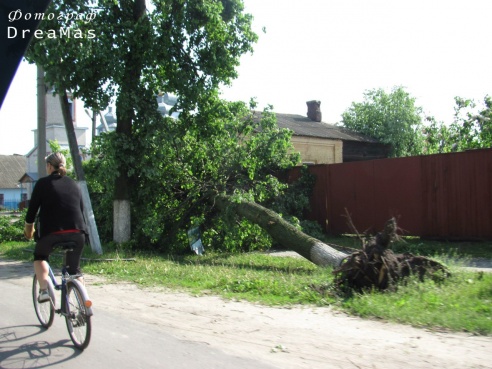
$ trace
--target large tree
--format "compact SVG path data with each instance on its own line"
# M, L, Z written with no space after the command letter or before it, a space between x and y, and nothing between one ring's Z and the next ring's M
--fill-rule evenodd
M29 52L29 60L43 66L46 72L46 79L53 84L60 94L69 89L76 98L81 98L91 109L102 110L112 101L116 102L118 121L115 142L117 154L112 160L116 163L114 193L114 239L118 242L128 241L130 237L130 198L137 173L141 167L134 137L135 128L145 126L157 112L156 94L162 91L176 94L179 98L175 109L190 111L196 110L200 100L209 94L213 94L222 83L227 84L237 76L236 69L241 55L252 50L252 45L258 37L251 30L251 15L244 13L242 0L200 0L186 1L178 0L152 1L152 6L147 9L145 0L92 0L80 1L63 0L53 2L47 11Z
M394 157L408 156L421 154L423 145L422 124L422 108L415 105L415 99L400 86L396 86L388 93L382 88L364 91L364 100L361 102L353 102L349 108L342 114L342 124L346 127L354 131L367 135L376 139L383 143L391 144L392 148L390 155Z

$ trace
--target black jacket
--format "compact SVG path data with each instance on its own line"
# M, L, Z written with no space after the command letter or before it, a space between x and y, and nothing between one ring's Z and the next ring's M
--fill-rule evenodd
M39 179L34 187L26 217L26 223L35 223L36 214L39 208L39 225L36 231L40 238L56 231L77 229L87 233L87 230L83 215L83 205L81 192L80 188L76 182L70 178L65 176L60 176L56 171L50 175Z

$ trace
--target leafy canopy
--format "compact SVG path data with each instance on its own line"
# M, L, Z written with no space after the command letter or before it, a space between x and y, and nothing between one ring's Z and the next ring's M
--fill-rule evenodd
M428 118L428 123L423 130L426 138L425 147L425 153L430 154L441 153L445 153L475 149L488 148L492 147L492 97L486 96L483 101L483 104L479 104L471 99L466 99L459 97L455 97L455 111L453 123L447 125L442 122L438 122L433 118Z
M342 114L342 124L349 129L371 137L376 139L383 143L392 144L392 150L389 156L396 157L415 155L421 154L423 148L422 121L422 108L415 105L415 98L412 97L400 86L394 88L387 94L382 88L364 91L364 100L361 102L353 102L349 108Z
M134 237L140 244L169 250L169 245L186 243L184 231L194 224L203 224L205 244L212 247L233 250L265 247L270 241L258 227L237 219L231 214L216 214L213 205L213 197L217 194L227 194L238 200L243 199L265 203L281 195L287 187L275 177L279 171L296 165L299 161L299 154L294 152L291 143L291 131L277 127L275 115L268 109L260 114L240 102L226 102L216 97L200 102L201 110L177 119L159 116L134 131L134 148L138 164L132 176L135 180L135 190L132 194L132 208L135 227ZM109 133L98 137L94 152L94 159L86 165L88 182L96 197L104 198L104 193L111 193L113 184L107 181L107 176L116 174L118 156L117 134ZM106 202L106 219L110 222L109 202Z
M46 13L56 15L51 19L47 15L41 24L40 29L44 37L34 38L27 59L44 67L47 80L56 86L59 91L71 91L76 98L81 98L89 107L103 111L128 83L129 71L140 76L138 83L126 98L134 109L148 109L142 101L152 99L158 91L173 93L181 98L178 103L183 110L193 110L200 95L210 90L216 89L221 83L228 84L237 76L236 68L239 64L239 57L246 52L252 52L252 44L256 42L257 36L251 29L252 16L244 12L243 2L239 0L153 0L150 7L146 10L144 0L89 0L83 1L64 0L52 2Z

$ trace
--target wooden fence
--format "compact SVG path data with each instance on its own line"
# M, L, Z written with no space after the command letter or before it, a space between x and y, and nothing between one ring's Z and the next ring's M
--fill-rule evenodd
M395 216L405 235L411 235L429 238L478 240L485 239L492 239L492 149L483 149L457 153L355 162L338 164L309 166L309 170L317 178L311 202L311 210L307 217L320 223L326 232L334 234L352 233L346 215L347 210L358 232L381 230L386 220ZM299 176L300 170L296 169L290 175L291 181Z

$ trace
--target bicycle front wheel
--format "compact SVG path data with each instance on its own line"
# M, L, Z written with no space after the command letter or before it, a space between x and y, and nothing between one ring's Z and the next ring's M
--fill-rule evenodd
M32 293L34 308L38 319L41 324L44 328L48 328L52 325L54 318L55 312L54 301L54 293L52 288L48 288L49 293L51 298L50 301L42 302L43 303L38 302L39 290L39 286L38 281L36 275L34 275L33 280L32 289Z
M67 314L65 315L67 328L71 339L75 347L82 350L86 348L90 342L91 332L91 321L90 317L86 312L85 302L80 289L84 287L75 282L67 282L67 305L66 309Z

